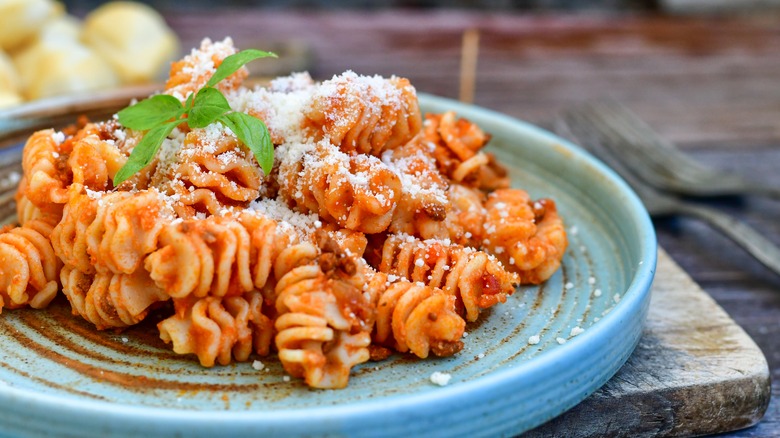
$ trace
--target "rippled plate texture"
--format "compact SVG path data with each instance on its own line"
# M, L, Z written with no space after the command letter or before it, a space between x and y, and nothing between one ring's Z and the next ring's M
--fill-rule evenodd
M301 435L394 436L422 434L433 436L469 435L474 436L512 435L533 427L568 409L598 388L623 364L638 341L647 307L656 254L655 236L647 214L635 196L613 173L572 145L534 127L490 111L434 97L421 96L423 110L438 112L453 109L493 135L491 149L510 169L514 186L527 189L534 197L554 197L569 230L570 244L561 270L541 287L522 287L508 302L485 313L479 322L468 327L464 351L455 357L422 361L396 355L383 362L364 364L355 370L346 390L310 390L297 380L287 381L276 358L262 358L265 369L257 372L249 363L203 369L194 358L177 356L158 339L154 319L122 333L96 332L89 324L71 316L68 303L62 298L45 311L3 311L0 323L0 430L14 434L55 434L69 436L166 436ZM0 189L8 190L19 154L18 150L0 157ZM433 371L449 372L453 379L443 388L430 383ZM537 344L527 342L532 335L540 337ZM572 337L575 326L585 331Z

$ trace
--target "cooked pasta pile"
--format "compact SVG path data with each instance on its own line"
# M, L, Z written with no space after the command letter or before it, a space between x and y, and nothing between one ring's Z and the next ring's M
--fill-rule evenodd
M125 129L115 119L61 131L47 130L32 134L23 152L23 176L16 196L19 226L5 228L0 235L0 308L46 307L61 289L75 313L100 329L121 329L139 323L151 312L160 312L159 335L177 354L194 354L205 367L276 353L286 372L317 388L345 388L352 366L371 360L382 360L394 351L420 357L454 355L463 348L463 331L483 310L504 302L518 284L542 283L558 269L568 241L553 200L531 200L526 192L510 187L506 172L484 148L490 137L476 125L451 113L421 115L414 89L406 79L361 76L350 72L316 83L306 73L275 79L266 87L247 88L241 84L248 73L243 68L218 85L233 109L258 117L267 125L276 150L273 170L266 176L253 156L228 128L216 122L200 130L181 125L166 138L152 163L115 188L112 180L144 133ZM221 42L204 41L199 49L174 64L164 92L183 101L204 85L224 57L236 52L229 38Z

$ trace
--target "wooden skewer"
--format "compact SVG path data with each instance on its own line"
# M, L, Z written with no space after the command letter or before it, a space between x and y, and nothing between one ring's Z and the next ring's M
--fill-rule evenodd
M479 29L472 28L465 31L463 35L462 44L460 74L460 86L459 101L466 103L473 103L474 99L479 40Z

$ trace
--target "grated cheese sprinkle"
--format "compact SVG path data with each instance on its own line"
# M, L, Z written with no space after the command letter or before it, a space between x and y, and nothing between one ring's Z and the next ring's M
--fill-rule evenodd
M430 379L431 382L439 386L444 386L448 385L450 381L452 376L448 373L438 372L440 371L436 371L431 374Z

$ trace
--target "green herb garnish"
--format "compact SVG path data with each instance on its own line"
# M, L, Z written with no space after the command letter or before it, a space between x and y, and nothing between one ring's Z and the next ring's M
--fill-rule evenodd
M113 183L117 186L148 165L153 160L165 138L181 123L186 122L191 129L203 128L215 122L219 122L233 131L240 141L249 148L266 175L270 173L273 163L273 147L267 127L263 121L248 114L233 111L224 95L214 86L249 62L266 57L277 57L274 53L257 50L244 50L225 58L205 86L196 93L191 94L184 104L171 95L154 95L118 112L119 123L127 128L146 132L141 140L134 148L126 163L114 176Z

